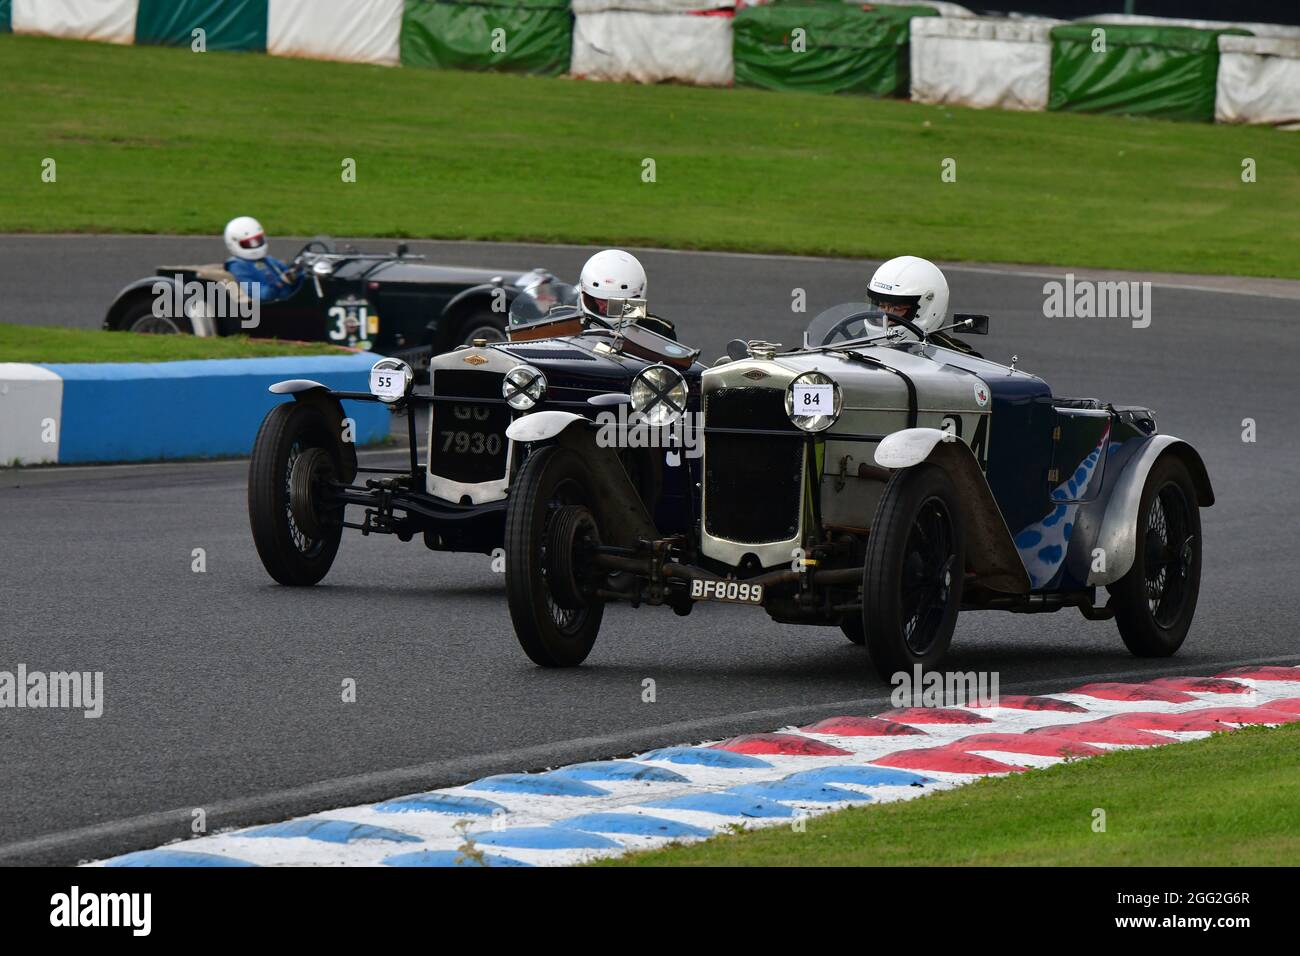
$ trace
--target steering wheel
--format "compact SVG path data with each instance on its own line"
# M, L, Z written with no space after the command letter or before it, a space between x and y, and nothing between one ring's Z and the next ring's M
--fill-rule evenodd
M823 339L822 345L830 343L838 335L843 334L845 338L849 337L847 331L849 326L856 322L865 320L869 316L881 314L877 309L860 311L849 315L837 322L826 334ZM924 341L927 337L925 333L910 320L885 314L886 318L892 323L903 327L912 332L919 341Z
M336 248L333 240L327 236L317 236L308 241L299 252L297 258L300 258L307 254L311 253L324 254L328 255L336 253Z

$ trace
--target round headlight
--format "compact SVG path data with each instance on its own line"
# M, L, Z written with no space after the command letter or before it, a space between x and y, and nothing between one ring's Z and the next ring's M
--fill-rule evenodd
M503 378L502 389L502 396L513 409L525 411L535 406L544 395L547 383L544 374L534 367L527 365L519 365L509 370Z
M370 371L369 390L382 402L391 403L397 402L410 393L414 380L414 375L410 366L402 360L394 358L383 358L376 362Z
M798 375L791 383L786 394L785 404L787 413L792 423L802 430L809 432L819 432L831 427L839 417L842 407L842 398L840 388L830 376L816 371L810 371Z
M686 410L688 398L688 387L681 374L666 365L653 365L644 369L635 376L631 385L630 394L633 409L643 415L650 426L659 427L670 425L679 419Z

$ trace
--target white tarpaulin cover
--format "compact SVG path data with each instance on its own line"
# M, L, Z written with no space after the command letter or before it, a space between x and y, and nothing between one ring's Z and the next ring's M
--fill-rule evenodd
M732 20L731 16L611 11L576 14L572 37L571 74L592 79L648 83L675 81L701 85L730 85L734 78L732 43Z
M1300 40L1226 35L1218 39L1220 57L1216 93L1216 122L1282 125L1300 124Z
M869 0L874 5L880 6L895 5L923 5L935 8L941 17L957 17L968 18L976 16L971 10L957 4L943 0ZM844 0L844 2L861 5L864 0Z
M1166 26L1190 27L1200 29L1221 30L1231 28L1242 28L1260 37L1300 39L1300 26L1256 23L1213 21L1120 14L1101 14L1078 19L1079 21L1131 25Z
M134 43L136 18L138 0L13 0L11 10L12 32L130 44Z
M1018 19L921 17L910 20L911 100L926 103L949 103L974 107L1045 111L1049 95L1051 55L1050 30L1059 21Z
M685 13L698 10L729 9L736 6L736 0L571 0L571 8L575 15L580 14L612 11L616 10L634 12L663 13Z
M400 37L404 0L269 0L267 45L268 52L275 55L391 65L398 65L400 58Z

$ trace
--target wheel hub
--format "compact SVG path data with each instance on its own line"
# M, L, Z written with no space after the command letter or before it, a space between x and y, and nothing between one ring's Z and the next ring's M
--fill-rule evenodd
M329 454L323 448L307 448L298 455L293 464L290 479L290 508L294 522L303 535L312 540L323 538L331 520L326 510L322 505L322 491L335 477L335 468Z

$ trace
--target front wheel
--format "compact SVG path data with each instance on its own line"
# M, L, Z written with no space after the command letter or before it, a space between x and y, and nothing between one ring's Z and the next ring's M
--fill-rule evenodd
M342 509L324 502L328 486L342 471L337 439L324 416L317 408L294 400L274 407L265 418L256 437L249 468L248 501L250 524L257 551L268 574L280 584L292 586L314 585L326 575L336 557L342 533Z
M886 682L898 671L910 672L916 664L927 670L938 666L950 645L961 602L964 568L964 526L957 492L948 474L939 467L924 464L896 471L887 484L876 511L868 540L863 589L863 633L873 664Z
M1140 502L1136 528L1137 538L1133 565L1123 578L1107 588L1122 639L1132 654L1141 657L1164 657L1173 655L1183 643L1190 627L1198 597L1202 548L1198 501L1193 481L1183 460L1169 455L1156 462L1146 481Z
M588 470L579 454L562 447L550 446L532 451L511 488L507 509L505 534L507 603L518 641L530 659L542 667L566 667L580 665L594 647L603 615L604 603L590 596L589 556L599 541L599 526L594 512L595 496L588 479Z

